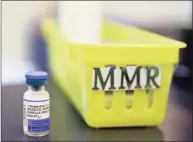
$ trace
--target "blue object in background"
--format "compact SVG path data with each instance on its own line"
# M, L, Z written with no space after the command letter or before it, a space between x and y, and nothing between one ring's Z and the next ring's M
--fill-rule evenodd
M31 57L34 59L32 59L36 65L39 71L40 70L45 71L49 73L48 61L48 57L47 52L48 52L46 43L44 39L42 33L41 35L40 25L35 25L36 32L34 34L33 33L31 38L32 40L32 45L31 45L33 48L32 52L33 56Z

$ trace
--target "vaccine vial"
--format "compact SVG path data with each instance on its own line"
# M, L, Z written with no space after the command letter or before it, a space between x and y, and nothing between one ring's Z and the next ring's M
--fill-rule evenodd
M46 72L38 71L34 71L36 72L28 72L25 74L26 80L26 82L28 86L28 90L24 93L23 100L23 130L25 135L30 136L36 136L34 137L44 136L48 134L49 133L50 121L50 99L49 94L45 89L45 84L47 83L48 75Z

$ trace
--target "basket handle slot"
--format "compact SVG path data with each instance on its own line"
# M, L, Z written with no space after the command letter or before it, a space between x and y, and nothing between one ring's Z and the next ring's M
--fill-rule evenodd
M127 90L125 91L126 95L126 100L125 104L126 102L126 107L127 109L131 109L133 104L133 98L132 100L134 92L133 90Z
M105 107L106 109L110 109L112 107L112 103L113 91L105 91L105 97L104 95L105 99Z
M147 107L150 108L152 107L153 103L153 90L148 89L146 90L147 100Z

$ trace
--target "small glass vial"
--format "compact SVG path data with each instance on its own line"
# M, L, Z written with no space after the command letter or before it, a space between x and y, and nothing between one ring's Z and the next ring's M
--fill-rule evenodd
M26 80L26 82L28 86L28 90L24 93L23 100L23 130L25 135L30 136L36 136L34 137L44 136L48 134L49 133L50 121L50 99L49 94L45 89L44 85L46 84L48 78L48 74L46 72L36 71L34 72L28 72L25 74Z

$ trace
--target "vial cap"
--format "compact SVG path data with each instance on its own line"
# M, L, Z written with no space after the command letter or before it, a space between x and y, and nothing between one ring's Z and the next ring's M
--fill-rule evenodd
M27 72L25 75L26 79L29 80L27 79L34 80L47 80L48 78L48 73L43 71L29 71L31 72Z

